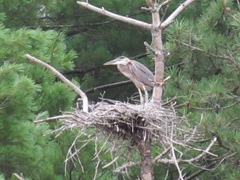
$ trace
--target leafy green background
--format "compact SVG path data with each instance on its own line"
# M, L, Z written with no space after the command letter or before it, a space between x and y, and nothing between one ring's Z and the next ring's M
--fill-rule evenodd
M85 169L84 173L79 165L69 164L66 175L64 173L64 162L68 149L73 141L77 131L65 132L56 138L52 131L60 126L58 122L34 124L35 119L58 115L62 111L71 111L71 107L75 105L76 94L51 73L47 70L25 59L23 54L28 53L52 65L84 90L92 103L97 102L102 94L107 98L125 101L136 92L134 85L128 84L112 88L89 91L93 88L107 84L127 80L113 67L105 67L101 64L118 56L123 55L134 58L154 70L153 63L151 56L147 56L144 41L151 42L150 32L119 22L82 8L77 5L75 1L51 0L24 0L12 1L0 0L0 148L0 171L2 179L14 179L13 173L23 174L26 179L93 179L96 163L92 158L94 151L94 145L89 144L84 151L78 152ZM179 114L189 117L189 123L198 124L202 115L203 119L202 124L204 128L206 137L218 136L218 143L213 147L213 152L220 155L227 152L234 154L223 161L213 171L205 171L196 178L203 179L225 179L234 180L240 178L239 160L240 144L240 97L240 72L239 68L240 64L240 10L239 1L221 0L203 0L195 2L182 12L173 23L163 33L164 51L171 53L165 58L166 68L165 74L172 77L167 81L164 93L164 100L176 97ZM92 4L120 14L151 23L150 14L140 9L146 5L144 0L131 1L109 0L91 0ZM98 173L98 179L137 179L139 168L131 168L128 175L124 175L113 173L111 167L106 169L100 169ZM167 171L169 174L168 179L176 179L177 175L176 168L170 165L161 164L154 167L155 179L164 179ZM183 0L171 2L159 12L164 19L176 9ZM198 170L190 165L183 165L185 173L192 174ZM218 161L207 156L202 163L209 164ZM103 152L102 156L108 163L111 159L111 155ZM153 151L159 151L158 147L154 147ZM118 161L123 162L124 158Z

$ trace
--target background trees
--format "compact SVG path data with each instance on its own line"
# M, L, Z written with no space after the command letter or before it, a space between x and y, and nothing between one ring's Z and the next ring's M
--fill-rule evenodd
M51 128L57 124L34 125L30 122L38 117L44 117L58 114L60 110L68 110L74 104L75 94L49 72L42 68L28 62L23 58L23 54L28 52L46 61L62 72L68 77L74 79L88 95L92 101L97 101L101 93L106 90L105 97L114 99L125 100L136 91L132 84L94 91L91 88L125 79L115 69L103 68L102 64L116 56L123 55L136 58L153 70L153 63L150 57L145 55L146 50L143 41L150 41L150 35L143 30L118 22L80 8L76 5L75 1L62 1L37 1L32 2L24 1L18 2L4 1L0 2L1 19L0 40L0 97L1 149L0 170L6 177L10 177L13 172L22 173L27 177L39 179L46 175L46 179L63 178L63 161L68 147L73 140L72 136L67 133L54 139L51 133ZM220 165L212 171L207 171L198 178L207 179L212 178L238 179L240 175L239 168L239 108L239 71L239 51L240 47L239 38L240 27L239 1L206 0L204 1L197 1L181 14L177 19L164 33L164 39L165 51L171 53L166 58L166 76L171 76L165 87L164 98L176 98L179 113L187 116L193 124L197 123L202 115L206 135L216 134L218 138L218 144L215 148L216 153L229 152L230 157L220 162L216 159L205 158L209 165ZM117 13L148 21L150 16L139 8L146 5L144 1L112 1L107 0L90 2L96 5ZM171 166L154 167L156 175L164 177L167 170L174 177L175 172ZM178 3L173 1L160 13L168 15L177 7ZM73 178L79 177L80 167L72 167L67 174ZM188 167L188 173L196 172L193 167ZM135 176L133 168L131 179ZM103 170L105 174L111 173ZM88 170L83 176L87 176Z

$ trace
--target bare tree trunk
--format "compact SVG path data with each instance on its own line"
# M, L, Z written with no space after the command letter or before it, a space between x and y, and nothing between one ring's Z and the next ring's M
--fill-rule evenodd
M159 12L156 7L157 7L157 2L156 4L154 0L146 0L147 3L151 11L152 15L152 30L151 28L152 41L151 46L146 43L145 44L148 48L152 50L153 52L155 64L155 74L154 81L155 85L153 91L153 95L152 99L154 103L158 104L159 106L161 105L163 89L164 73L164 56L163 52L162 35L161 24ZM147 133L146 135L148 140L146 141L143 140L139 143L138 148L140 153L141 159L141 180L152 180L153 178L152 167L151 146L151 138L149 132L145 132Z
M146 141L142 140L141 140L138 145L138 149L141 157L141 180L152 180L153 178L152 170L152 166L151 149L151 140Z
M155 76L154 80L155 86L153 90L153 96L152 98L154 103L156 103L160 105L162 100L163 87L164 75L164 55L163 50L162 35L161 22L160 18L159 11L157 8L158 4L154 1L152 0L148 0L147 4L150 6L152 15L152 28L151 32L152 38L152 43L150 48L152 48L154 57L155 65Z

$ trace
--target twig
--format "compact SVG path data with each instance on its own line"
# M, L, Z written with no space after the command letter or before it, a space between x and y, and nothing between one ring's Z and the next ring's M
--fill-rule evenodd
M113 171L118 172L122 172L123 170L128 168L131 167L140 165L140 163L138 162L129 162L122 165L123 166L118 167Z
M182 174L182 172L179 166L178 162L176 158L175 151L175 149L172 142L173 138L173 130L174 126L172 122L171 135L170 144L172 157L175 165L178 171L179 177L181 180L184 180Z
M162 7L163 6L164 6L171 2L173 0L166 0L164 1L157 7L159 11Z
M146 47L147 51L149 51L156 55L157 55L157 51L150 45L146 42L144 42L144 44Z
M42 123L43 122L55 120L63 119L67 118L65 119L70 118L72 118L74 116L72 115L58 115L60 116L56 116L42 119L39 120L35 120L34 123Z
M208 153L209 153L209 151L216 141L217 139L217 137L214 137L211 142L208 146L202 153L195 157L187 160L182 160L184 159L178 161L182 162L186 162L190 163L199 159L200 159Z
M55 68L39 59L36 58L28 54L25 54L25 57L30 60L38 64L39 64L53 72L56 76L66 84L72 89L79 95L82 97L83 101L83 110L84 112L88 112L88 99L84 92L69 80L65 77L57 70Z
M106 10L102 7L103 8L99 8L88 3L84 2L77 1L77 4L83 7L96 12L109 17L123 22L126 23L140 27L146 29L151 30L151 24L146 23L142 21L141 21L131 18L123 16L110 12Z
M23 176L16 173L13 173L13 177L14 176L19 180L24 180L24 178L22 177ZM12 179L12 178L11 177L11 179Z
M103 168L103 169L108 167L114 163L114 162L118 160L119 156L116 157L110 162L101 168Z
M112 88L119 87L117 86L122 86L127 84L131 84L133 82L129 80L125 80L127 81L122 81L114 83L112 83L96 87L89 89L88 88L85 92L86 94L89 93L96 91L101 90Z
M158 155L154 158L153 163L159 162L157 161L165 155L165 154L169 152L170 148L170 147L166 149L162 152L162 153Z
M80 131L75 138L72 144L69 148L67 153L67 157L64 162L65 162L65 176L67 172L67 165L70 158L73 162L72 158L79 152L81 148L79 150L75 150L74 154L73 152L72 154L72 148L75 147L77 141L81 135ZM80 166L82 170L83 173L84 171L84 169L82 164L79 158L78 157L78 161ZM82 146L84 146L89 143L89 142L84 145Z
M167 27L167 26L171 24L178 15L180 13L190 4L194 1L196 0L187 0L179 6L164 22L160 25L160 28L163 29Z
M97 162L95 167L95 171L94 175L93 180L96 180L98 172L98 169L101 161L99 156L97 155L99 154L98 151L98 136L95 136L95 154L97 154L95 157L97 158Z
M195 178L204 172L208 170L213 170L217 168L224 160L236 154L236 153L237 152L233 153L227 156L223 157L222 158L221 160L216 162L217 161L210 162L207 166L206 168L202 168L196 172L185 178L185 180L190 180ZM216 167L212 168L210 167L214 166ZM207 168L211 168L212 169L205 169Z

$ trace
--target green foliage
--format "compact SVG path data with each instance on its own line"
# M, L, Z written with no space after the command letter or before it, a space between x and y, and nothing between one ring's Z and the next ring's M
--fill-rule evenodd
M220 155L227 152L233 152L233 156L221 163L219 168L210 173L204 173L199 176L203 179L239 179L239 172L236 159L239 159L240 145L238 142L239 136L239 97L239 58L238 53L239 45L238 38L239 32L235 31L240 27L236 3L225 3L220 0L215 1L205 1L196 4L201 11L201 15L193 20L193 18L188 16L179 19L165 31L166 39L165 48L172 54L167 58L166 63L171 67L166 70L166 76L172 76L166 85L164 97L168 98L176 96L179 108L179 112L185 115L189 118L189 122L193 124L198 124L202 116L202 125L206 133L206 137L211 137L216 134L219 139L219 144L213 148L212 152ZM192 167L188 168L188 172L192 172L196 171ZM231 8L230 12L226 12L226 7ZM209 157L207 160L210 162L212 161Z
M74 94L64 85L56 82L56 77L50 71L43 68L35 64L30 63L24 58L24 54L28 52L37 57L44 60L49 63L60 71L73 68L73 64L71 60L75 57L75 53L71 51L66 54L66 46L63 42L64 38L62 34L52 31L48 31L44 32L39 29L35 30L20 29L12 32L8 29L4 29L3 26L1 31L0 29L0 40L1 38L0 46L1 48L0 53L1 59L0 64L7 63L21 63L22 69L27 77L33 79L37 84L41 85L42 91L35 95L37 99L39 106L42 111L48 110L51 115L57 114L60 109L64 109L69 106L74 98Z
M25 53L29 53L39 58L47 61L61 71L73 68L72 59L76 56L73 51L67 52L63 34L52 31L48 31L44 32L39 29L35 30L22 29L16 30L7 29L2 25L0 28L0 80L0 129L1 133L0 142L0 167L1 171L8 180L12 175L12 173L22 173L26 177L30 177L34 179L61 179L64 173L63 168L63 161L64 157L58 143L52 139L52 132L47 124L36 125L31 122L37 117L39 112L52 115L59 114L60 110L68 110L72 105L75 95L67 86L62 83L56 81L56 77L52 73L37 65L29 62L24 56Z
M49 63L61 72L70 72L69 78L75 78L84 91L105 84L126 80L114 67L102 67L103 63L121 55L132 57L146 52L143 41L152 42L149 32L113 20L82 8L77 5L75 0L11 1L0 0L0 63L0 128L1 132L0 143L0 154L4 154L0 159L0 171L9 179L13 172L22 173L27 177L34 179L64 179L63 160L77 132L66 132L55 140L51 135L51 130L47 124L35 125L30 122L35 119L59 114L59 111L69 110L76 95L68 87L60 82L52 73L40 66L29 62L23 57L27 52ZM177 104L179 113L188 117L191 124L198 124L202 116L202 124L208 138L216 134L221 142L214 147L213 152L219 155L229 150L235 154L224 161L213 172L205 172L198 177L202 179L239 179L240 174L239 169L240 136L239 131L240 126L239 115L240 108L239 103L240 90L239 86L240 70L240 39L240 15L238 1L204 0L195 2L181 13L174 22L163 33L164 50L171 53L165 58L166 68L166 76L172 76L166 83L164 94L164 98L176 97ZM111 11L148 22L152 22L149 14L141 11L140 7L147 5L143 0L132 1L110 0L97 1L93 0L93 4ZM80 167L69 164L67 178L80 179L92 179L96 163L89 154L94 153L94 145L88 145L87 150L80 152L82 162L87 169L83 172ZM107 90L105 97L124 100L136 91L134 85L129 85ZM111 169L100 169L98 175L98 179L135 179L139 169L132 168L129 177L113 174ZM174 166L159 165L154 167L154 175L164 180L167 169L173 178L177 176ZM172 2L160 12L165 20L184 0L177 2ZM104 89L87 95L92 100L97 101ZM153 62L150 56L140 61L153 70ZM192 166L184 165L186 173L193 173L197 170ZM107 162L111 161L110 155L103 152L102 156ZM153 153L161 151L160 147L154 147ZM73 68L81 73L71 73ZM205 161L211 161L207 156ZM195 154L188 154L189 158ZM58 124L53 122L52 127ZM118 163L125 161L120 159Z
M15 172L18 173L22 173L26 176L38 179L42 178L47 179L51 179L55 177L54 164L58 163L60 157L57 143L51 140L51 131L46 124L35 125L29 121L35 118L35 113L39 107L34 100L37 93L41 90L40 85L36 85L32 80L24 76L24 66L21 64L14 64L4 63L0 68L0 79L2 79L0 86L0 98L1 102L0 113L1 120L0 121L0 129L1 133L0 142L0 154L5 155L0 157L0 168L2 173L8 178ZM32 171L29 171L30 167Z

